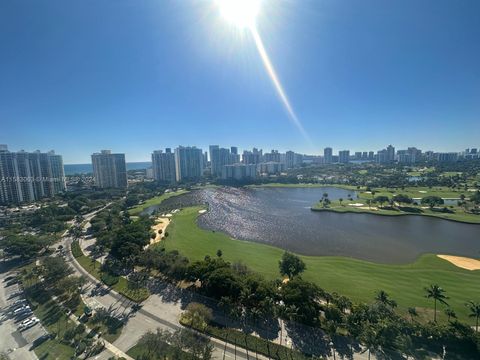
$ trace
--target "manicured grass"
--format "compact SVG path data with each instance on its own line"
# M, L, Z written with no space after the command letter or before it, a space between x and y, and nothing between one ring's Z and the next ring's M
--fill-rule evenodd
M288 184L280 183L265 183L267 184L253 185L249 185L245 187L258 188L276 188L280 187L295 188L314 188L331 187L335 187L344 189L349 190L357 190L357 186L340 184L331 185L331 184L309 183Z
M178 191L165 193L159 196L154 197L147 200L143 203L129 209L130 216L131 215L136 216L146 209L151 206L158 205L165 200L171 197L176 196L187 193L189 191L185 190L180 190Z
M400 265L386 265L342 257L315 257L301 256L308 268L302 277L307 280L314 282L328 291L346 295L356 302L371 302L376 291L381 289L387 291L398 303L400 312L405 313L408 307L418 307L418 311L424 315L426 319L430 319L433 312L433 302L425 298L424 287L437 283L446 290L449 297L448 303L455 311L461 320L473 323L468 314L465 303L470 300L480 301L480 271L469 271L457 267L431 254L422 256L412 264ZM253 270L270 279L279 278L278 262L284 251L278 248L261 244L233 239L222 233L200 229L196 224L196 218L201 207L192 207L185 209L174 215L173 219L169 226L169 237L161 242L159 246L165 246L167 250L177 250L192 260L201 260L206 255L215 256L217 250L222 249L224 259L231 262L241 261ZM442 311L438 315L439 321L445 321L446 317Z
M69 360L74 358L74 349L67 345L63 344L59 341L55 339L49 340L40 345L33 350L39 359L52 360Z
M422 198L428 196L438 196L442 198L453 198L458 199L462 194L468 197L473 194L470 192L463 190L453 190L447 187L412 187L405 187L404 189L398 188L394 189L386 188L372 188L372 191L376 191L375 192L374 196L387 196L390 198L397 194L403 194L407 195L412 198ZM362 198L372 198L372 194L366 192L363 190L357 194Z
M72 242L72 252L79 263L83 268L98 280L102 281L101 263L97 261L92 261L90 257L85 256L81 250L76 242ZM123 277L119 277L118 282L110 287L114 290L123 295L129 299L136 302L141 302L147 299L150 294L148 289L144 288L134 291L128 288L128 283L127 279Z
M391 216L414 215L427 216L461 222L476 224L480 224L480 215L466 213L461 207L455 206L453 208L447 207L448 209L453 211L453 213L442 213L440 208L434 209L423 209L418 206L400 206L399 208L391 209L385 207L383 208L379 208L378 204L372 204L371 209L352 206L348 206L349 201L344 201L342 205L337 201L333 201L328 208L323 208L321 204L316 204L311 208L315 211L329 211L343 213L364 213L369 214ZM365 208L368 206L363 198L353 200L353 203L363 203Z

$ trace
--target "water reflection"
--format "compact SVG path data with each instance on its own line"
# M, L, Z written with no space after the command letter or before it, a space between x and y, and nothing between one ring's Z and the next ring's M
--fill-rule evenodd
M165 208L171 208L208 203L210 211L199 217L198 223L200 227L211 230L222 231L237 239L266 243L305 255L330 255L351 257L384 263L400 263L411 262L424 253L437 253L470 256L478 256L480 248L480 226L452 222L439 219L417 216L390 217L364 214L342 214L327 212L311 212L310 207L326 193L331 200L342 198L347 201L349 195L355 200L356 196L355 192L336 188L259 188L255 189L225 188L198 190L178 197L170 198L161 205ZM153 211L155 206L147 210Z

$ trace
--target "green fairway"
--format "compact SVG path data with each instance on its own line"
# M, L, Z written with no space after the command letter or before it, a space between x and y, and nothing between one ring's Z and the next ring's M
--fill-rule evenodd
M318 211L327 211L357 213L366 213L380 215L419 215L435 217L455 221L470 223L480 224L480 215L465 211L463 207L456 205L450 205L446 206L451 212L442 212L444 204L437 208L431 209L425 206L402 205L394 208L380 207L376 204L371 204L370 208L368 207L367 200L373 200L374 197L383 196L387 196L390 200L394 196L400 194L406 195L420 202L419 198L430 196L438 196L445 199L457 199L464 194L467 198L472 195L472 192L461 190L455 190L445 187L407 187L403 189L398 189L376 188L371 191L357 190L357 198L350 200L346 199L341 203L338 201L332 201L328 208L324 208L319 202L311 208ZM360 207L349 205L349 203L359 203L364 205Z
M441 209L432 209L424 207L424 208L417 206L401 206L394 208L379 208L377 204L372 204L369 209L364 198L360 198L352 201L343 201L343 204L337 201L332 201L328 208L323 208L320 202L311 208L315 211L329 211L343 213L362 213L389 216L415 215L435 217L448 220L476 224L480 224L480 215L465 212L463 208L456 206L450 209L454 212L452 213L447 213L441 212ZM350 206L347 204L350 203L362 203L363 207Z
M154 197L147 200L143 203L133 207L129 209L130 216L131 215L136 216L146 209L151 206L158 205L163 201L171 197L176 196L187 193L189 191L185 190L177 190L179 191L165 193L159 196Z
M424 255L412 264L400 265L385 265L341 257L315 257L301 256L307 265L307 270L304 275L305 279L316 283L326 290L348 296L355 302L371 302L376 291L381 289L387 291L398 303L400 312L405 313L408 307L416 307L425 319L430 319L433 312L433 302L424 297L424 287L437 283L446 290L449 297L448 302L461 320L472 322L468 315L465 303L470 300L480 301L480 271L470 271L461 269L433 255ZM226 260L232 262L241 261L253 270L270 279L279 278L278 263L283 251L278 248L261 244L233 239L222 233L200 229L196 224L196 218L201 207L192 207L184 209L174 216L168 228L169 237L161 242L168 250L177 250L192 260L203 259L205 255L215 256L217 250L221 249ZM446 318L441 308L438 319L443 322Z
M259 185L248 185L245 187L256 188L276 188L280 187L293 188L315 188L332 187L344 189L349 190L357 190L357 186L340 184L331 185L333 184L310 183L290 183L292 184L286 183L266 183Z

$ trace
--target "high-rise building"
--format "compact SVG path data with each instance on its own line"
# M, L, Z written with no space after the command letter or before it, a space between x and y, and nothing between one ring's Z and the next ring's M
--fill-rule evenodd
M333 149L329 147L325 147L327 148L324 148L324 163L329 164L331 164L333 161L332 157L333 155Z
M229 165L224 165L222 171L222 180L235 180L239 181L252 180L256 179L257 175L257 165L253 164L246 164L239 163L235 164Z
M6 204L30 202L38 200L45 197L52 197L57 194L66 190L65 178L62 157L51 151L47 153L42 153L38 151L30 153L25 151L15 152L9 152L7 145L0 145L0 203Z
M170 148L166 148L164 153L162 150L153 151L152 155L153 177L156 181L161 183L172 184L176 182L175 156L174 155Z
M395 158L395 149L392 145L388 145L386 149L387 153L387 162L394 162Z
M285 163L287 168L293 168L301 165L303 161L303 155L296 153L292 151L287 151L285 154L285 159L284 163Z
M195 147L186 147L180 146L175 149L175 161L176 177L177 181L194 181L198 180L202 177L203 173L203 155L202 150Z
M258 150L257 148L253 148L253 150L251 151L244 150L242 157L242 162L245 164L258 164L262 162L263 152L262 150Z
M348 150L342 150L344 151L339 151L338 160L339 163L348 163L350 160L350 151Z
M362 152L355 152L355 160L361 160L362 158Z
M91 155L92 162L95 181L95 186L102 188L127 188L127 175L125 158L125 154L121 153L113 153L109 150L103 150L99 153L95 153Z
M224 166L240 162L239 155L237 154L238 150L236 147L231 147L231 149L221 148L217 145L210 145L210 151L211 173L213 177L218 177L222 176L222 171Z
M279 150L271 150L271 152L269 153L265 153L264 156L264 161L267 162L281 162L281 154L277 151Z
M380 163L393 163L395 160L395 148L391 145L390 145L385 149L384 149L377 151L377 162Z
M258 169L260 173L265 174L271 175L275 174L279 174L285 170L285 165L284 163L276 162L265 162L258 164Z
M458 153L452 152L448 153L435 153L435 160L437 160L439 162L454 162L458 160Z

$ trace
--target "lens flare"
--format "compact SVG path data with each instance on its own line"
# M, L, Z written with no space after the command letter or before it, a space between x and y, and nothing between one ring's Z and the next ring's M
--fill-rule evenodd
M262 40L256 28L257 27L252 27L251 30L256 46L265 68L277 92L277 93L286 109L289 116L292 122L296 127L308 143L309 145L313 147L313 143L305 130L298 117L293 109L280 81L272 64L265 48Z
M248 30L252 34L258 53L279 97L285 108L291 121L307 142L313 149L313 144L311 140L294 110L280 81L272 64L256 26L256 19L260 11L260 0L216 0L218 7L223 18L229 23L242 30Z

